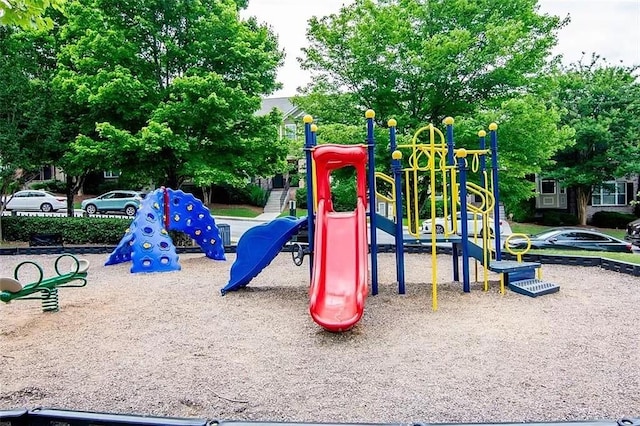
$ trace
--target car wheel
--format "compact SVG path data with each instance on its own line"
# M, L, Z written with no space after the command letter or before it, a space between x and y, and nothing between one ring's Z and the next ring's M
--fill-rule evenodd
M90 204L86 206L85 210L87 213L88 214L92 215L97 213L97 209L95 205L91 204Z
M133 206L127 206L125 209L125 214L128 216L135 216L137 209Z
M495 237L495 233L494 233L493 229L489 228L488 237L489 238L493 238ZM479 235L482 236L484 235L484 229L481 229Z
M40 206L40 210L43 212L52 212L53 208L51 204L49 203L44 203Z
M436 234L444 234L445 231L443 226L438 224L435 227Z

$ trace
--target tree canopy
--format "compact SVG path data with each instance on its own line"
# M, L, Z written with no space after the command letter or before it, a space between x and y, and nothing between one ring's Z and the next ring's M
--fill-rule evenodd
M566 68L556 76L555 102L563 109L562 122L575 129L575 144L561 151L557 156L557 165L547 171L548 176L561 180L563 185L575 188L577 192L578 214L581 223L586 225L586 207L591 197L593 188L599 186L604 182L636 173L640 173L640 88L636 74L638 66L611 65L595 54L587 61L583 60Z
M427 1L421 0L357 0L336 14L310 20L308 30L310 45L300 60L303 67L313 72L317 77L294 102L321 121L336 122L349 126L359 123L363 110L374 108L378 125L385 126L388 118L396 118L401 135L410 135L421 126L432 123L439 128L446 115L456 117L456 145L477 148L477 132L493 121L500 124L500 189L507 206L514 206L521 200L534 196L534 183L527 179L549 163L554 153L571 143L572 129L560 126L560 112L545 100L550 90L547 76L555 62L549 55L556 42L556 32L568 21L539 13L536 0Z
M50 7L61 11L66 0L4 0L0 2L0 25L13 26L17 26L26 29L50 29L53 25L53 21L50 17L44 16L46 10Z
M287 146L277 139L276 125L280 123L278 115L256 116L262 96L271 93L279 87L275 77L283 55L272 32L252 19L244 21L239 18L238 9L246 3L229 0L209 0L198 2L139 0L84 0L70 2L67 7L68 21L62 32L62 47L53 84L58 96L69 101L66 110L70 122L74 116L77 139L65 160L69 168L84 169L106 167L177 188L187 178L194 178L204 185L217 182L236 183L256 175L270 175L284 167Z
M537 0L484 0L472 1L422 0L356 0L353 4L345 6L336 14L310 20L307 33L310 43L300 60L303 67L317 75L311 85L326 93L348 92L356 95L359 103L367 108L373 108L381 118L396 117L403 125L414 129L426 122L439 123L445 116L461 115L475 110L478 103L509 98L525 90L531 79L545 70L550 52L556 41L555 32L566 23L556 17L538 13Z

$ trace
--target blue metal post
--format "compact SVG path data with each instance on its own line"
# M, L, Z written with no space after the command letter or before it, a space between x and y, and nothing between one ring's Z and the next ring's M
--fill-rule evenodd
M314 146L314 136L311 127L313 119L311 115L305 115L303 119L305 126L305 147L304 145L306 164L306 179L305 183L307 191L307 211L308 229L309 259L310 273L312 273L313 265L314 237L314 197L312 161L312 150Z
M467 195L466 186L467 178L466 174L467 170L465 165L466 151L460 150L458 154L458 158L457 160L459 173L460 187L461 215L462 213L461 228L462 265L463 275L463 292L470 292L470 278L469 265L468 242L468 223L465 219L467 211Z
M454 154L455 143L454 142L453 127L454 119L451 117L447 117L444 121L446 128L447 157L447 165L451 166L455 165Z
M482 154L480 157L480 183L481 187L485 188L487 183L485 180L484 173L486 170L486 155ZM483 129L478 132L479 142L479 150L486 150L486 133Z
M456 164L454 158L454 150L455 146L453 128L454 119L451 117L447 117L444 121L446 128L447 158L447 166L453 166ZM453 277L454 281L459 281L459 260L458 246L456 243L452 243L452 247ZM450 185L449 192L449 198L444 202L448 204L448 213L452 215L452 220L455 220L452 214L452 206L455 201L452 184ZM450 179L448 183L453 183ZM447 182L444 183L446 186Z
M369 200L370 233L371 255L371 275L372 295L376 295L378 292L377 265L377 241L376 210L375 170L375 151L374 122L375 112L369 108L365 114L367 121L367 135L368 157L368 178Z
M394 178L395 188L395 206L396 220L395 225L396 267L397 271L398 289L398 294L405 294L404 259L403 213L402 204L402 170L401 161L402 155L400 151L397 151L396 130L397 122L393 119L389 119L388 124L390 131L390 147L392 158L391 167Z
M490 135L490 144L492 164L493 193L495 202L494 209L494 221L496 261L501 261L501 247L500 224L499 191L498 168L497 130L498 127L496 123L492 123L489 125Z

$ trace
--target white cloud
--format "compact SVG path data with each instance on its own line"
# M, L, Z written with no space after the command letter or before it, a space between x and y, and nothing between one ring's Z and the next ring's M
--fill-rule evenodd
M573 62L579 60L584 50L588 56L594 51L614 63L621 61L626 65L640 64L640 0L539 0L541 12L563 17L571 15L571 23L559 32L559 43L553 54L562 54L566 62ZM247 10L243 11L242 16L255 16L259 21L270 25L279 38L279 44L286 54L284 66L278 71L278 78L284 87L273 96L289 96L295 94L297 88L310 82L309 74L301 69L296 58L301 55L300 49L307 45L306 36L307 21L313 16L323 16L333 13L337 13L344 4L350 4L351 0L250 0Z

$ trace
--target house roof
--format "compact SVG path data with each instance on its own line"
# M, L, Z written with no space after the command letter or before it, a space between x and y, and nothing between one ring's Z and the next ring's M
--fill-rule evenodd
M283 119L286 119L290 117L295 119L300 117L304 114L300 109L292 104L289 97L279 97L277 98L266 98L262 99L261 108L256 114L259 115L265 115L269 113L273 108L277 108L281 111L283 115Z

